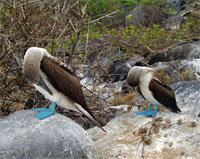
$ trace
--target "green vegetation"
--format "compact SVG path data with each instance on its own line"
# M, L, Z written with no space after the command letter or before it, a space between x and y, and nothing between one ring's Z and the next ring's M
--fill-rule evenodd
M124 7L129 10L133 8L138 5L153 5L155 6L160 4L163 3L163 0L139 0L141 1L133 0L81 0L82 3L87 3L88 7L87 8L87 13L92 17L98 17L112 12L118 9L122 9ZM123 13L122 11L121 13Z
M132 9L136 4L137 6L138 2L133 0L83 0L81 1L87 3L88 7L87 6L87 11L88 15L92 16L90 17L94 17L96 18L103 15L110 13L118 9L119 9L124 6L130 8L128 9ZM123 13L122 11L121 14Z

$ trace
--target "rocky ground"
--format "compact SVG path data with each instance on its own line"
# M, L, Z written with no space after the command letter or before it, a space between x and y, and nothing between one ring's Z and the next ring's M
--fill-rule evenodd
M156 118L141 116L136 115L137 109L135 109L130 112L116 117L109 122L104 128L105 128L107 132L106 134L96 127L91 129L87 131L92 138L99 153L102 159L131 159L135 158L140 159L146 158L151 159L188 159L196 159L200 157L200 147L199 118L189 116L183 113L181 114L176 114L169 112L159 112Z
M82 84L87 103L94 115L106 129L107 133L96 127L89 122L79 114L57 107L56 111L62 115L55 114L46 120L38 121L34 116L36 112L29 110L23 111L19 111L7 117L2 118L0 124L1 137L0 154L6 158L32 158L40 154L39 158L43 158L47 156L54 158L66 158L67 155L71 154L70 159L78 158L127 159L142 159L146 158L153 159L196 159L200 158L200 135L199 131L200 103L200 36L199 38L200 24L190 26L193 31L189 38L184 39L180 39L169 32L168 38L156 41L152 38L147 45L137 43L137 39L127 37L122 40L119 29L118 36L106 33L95 39L89 39L89 41L81 41L77 46L77 54L81 50L85 53L84 58L80 60L79 54L73 57L71 65L74 66L74 71ZM0 59L4 59L4 65L0 66L0 71L5 73L0 74L1 81L0 92L0 114L3 116L20 109L31 109L35 107L48 107L49 101L44 99L42 95L32 89L23 78L20 65L23 55L16 56L10 52L25 52L25 48L33 44L25 38L21 37L22 42L25 39L24 46L21 50L17 48L13 49L18 51L9 51L9 58L11 54L17 64L12 64L8 68L6 64L10 63L7 59L5 49ZM135 65L152 67L161 75L166 83L171 86L175 93L178 106L183 112L176 114L161 108L156 118L135 115L137 112L147 107L147 101L134 90L129 87L126 82L126 77L129 70ZM159 23L160 19L163 22L161 27L166 30L177 30L181 29L187 20L187 15L199 16L199 1L187 0L170 0L162 4L174 10L173 14L166 14L166 11L160 12L150 6L145 6L140 5L135 7L123 16L124 28L132 24L136 28L141 25L147 26ZM64 62L67 58L65 48L61 48L56 55L60 56ZM12 48L9 37L5 36L9 42L8 48ZM45 40L40 46L48 46ZM163 36L156 32L154 37ZM69 117L78 123L78 125L66 117ZM171 39L174 43L167 45ZM13 39L21 35L16 34ZM16 75L16 68L20 73ZM86 133L79 125L86 129ZM55 127L57 134L54 134ZM154 35L154 31L149 35ZM36 40L34 35L34 45ZM80 156L80 152L85 156ZM131 17L135 17L134 21ZM11 104L14 103L15 107Z
M200 127L199 122L199 108L200 102L199 98L200 94L199 91L200 81L186 81L182 82L173 83L171 86L175 91L177 103L182 112L177 114L178 113L173 113L166 110L161 110L155 118L144 116L139 116L135 113L139 111L137 106L132 106L132 109L127 113L127 105L116 106L115 111L118 115L114 118L104 127L107 132L106 134L96 127L88 130L89 135L91 136L102 158L103 159L110 159L114 158L121 159L130 159L135 158L140 159L144 158L155 159L172 159L196 159L200 157L200 135L199 131Z

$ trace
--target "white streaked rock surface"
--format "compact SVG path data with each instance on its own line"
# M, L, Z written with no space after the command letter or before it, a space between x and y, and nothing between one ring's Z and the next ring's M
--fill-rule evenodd
M163 117L153 122L153 118L148 117L144 116L140 116L136 115L136 110L116 117L109 122L104 128L105 128L107 132L105 135L99 128L92 128L87 131L95 142L96 147L102 159L140 159L144 158L155 159L197 159L200 155L200 130L199 119L196 117L192 117L185 114L177 114L170 112L159 112L157 117ZM148 133L151 131L149 135Z

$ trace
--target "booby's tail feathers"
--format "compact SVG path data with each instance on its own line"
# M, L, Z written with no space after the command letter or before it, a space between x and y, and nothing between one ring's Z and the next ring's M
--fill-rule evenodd
M79 105L80 104L75 103L77 109L82 113L92 122L97 126L103 130L105 132L107 131L104 129L103 128L90 114Z

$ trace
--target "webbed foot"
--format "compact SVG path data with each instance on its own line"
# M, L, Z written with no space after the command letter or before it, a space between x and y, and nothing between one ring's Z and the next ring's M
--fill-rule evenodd
M56 103L54 102L52 102L50 108L37 108L33 110L38 111L39 111L38 115L37 113L36 116L38 119L43 119L48 117L54 114L55 112Z
M137 115L147 115L147 114L149 110L144 110L146 111L138 112L137 111Z
M152 111L149 111L145 114L149 116L154 116L154 118L157 114L157 110L150 110Z
M148 109L144 111L140 112L137 112L137 115L143 115L154 116L154 118L157 114L158 108L160 106L156 105L156 109L155 110L151 110L151 104L149 103Z

